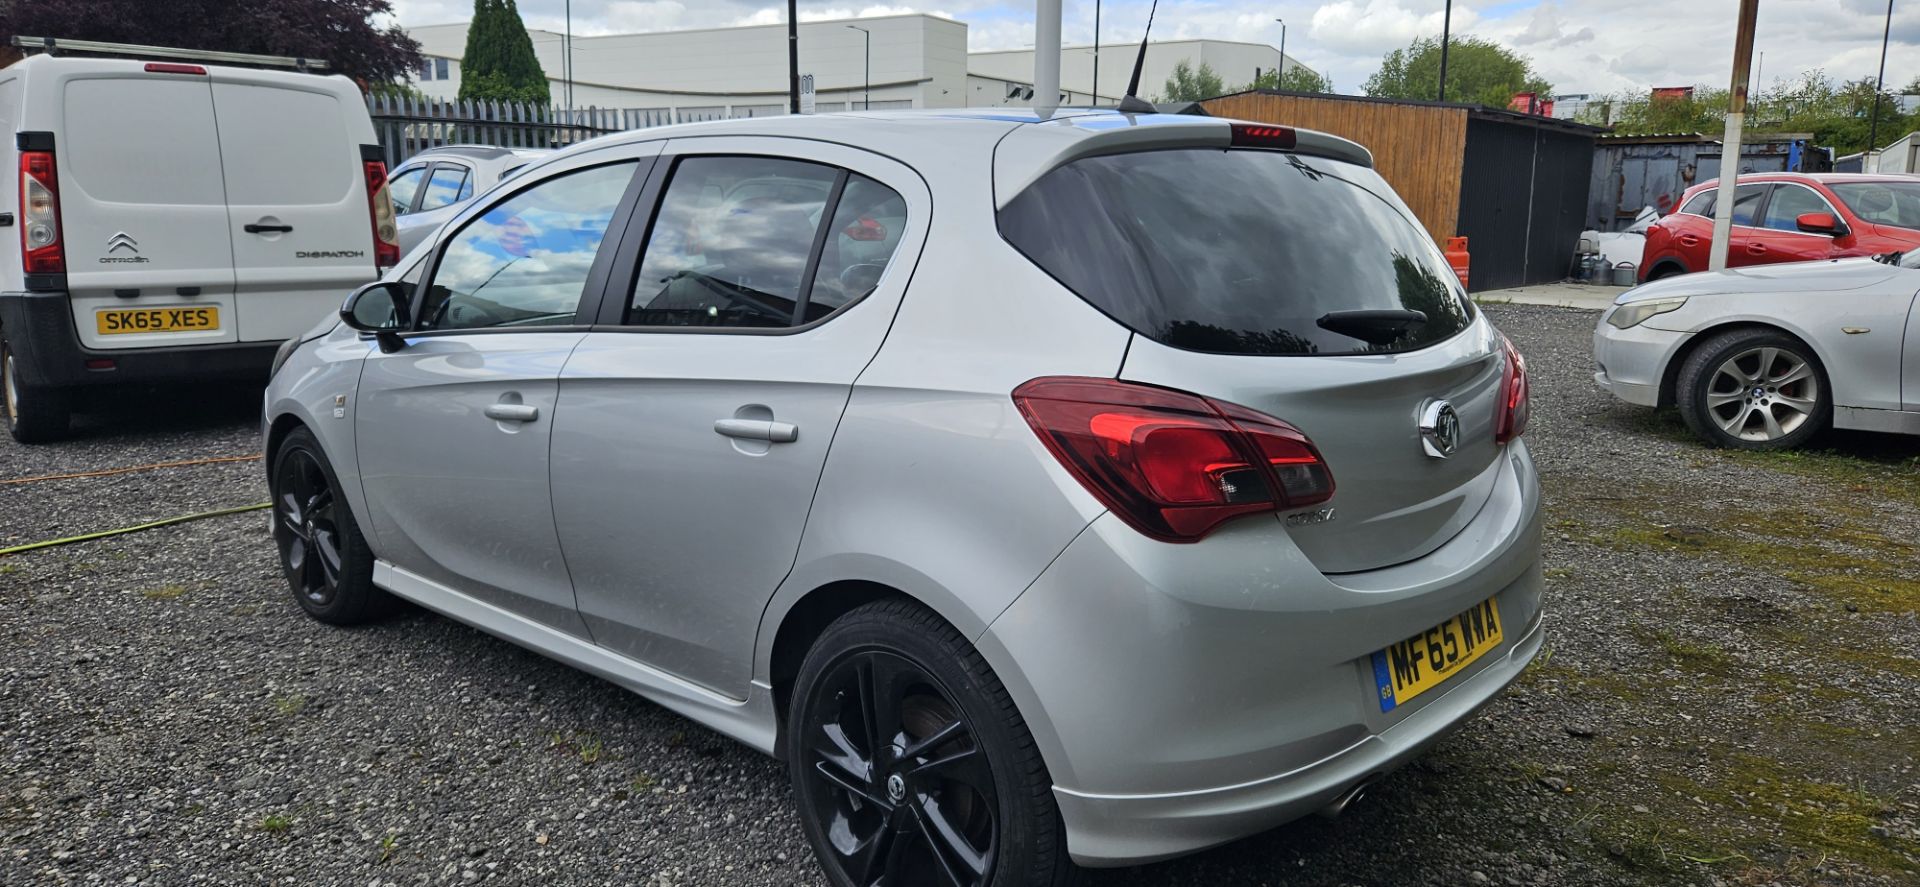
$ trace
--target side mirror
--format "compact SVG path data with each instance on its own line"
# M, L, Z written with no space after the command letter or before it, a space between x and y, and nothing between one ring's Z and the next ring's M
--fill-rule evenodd
M410 298L407 285L398 281L377 281L361 287L348 296L339 313L343 323L353 329L374 335L383 353L392 353L405 345L400 333L411 327Z
M1831 213L1823 212L1800 214L1796 219L1796 226L1799 231L1807 233L1822 234L1834 237L1841 237L1849 233L1847 227Z

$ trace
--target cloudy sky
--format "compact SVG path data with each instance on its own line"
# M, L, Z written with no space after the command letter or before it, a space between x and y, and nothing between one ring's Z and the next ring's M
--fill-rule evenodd
M1455 0L1453 32L1495 39L1527 56L1558 91L1602 93L1701 83L1724 86L1729 76L1737 0ZM1439 35L1443 0L1163 0L1153 30L1155 37L1203 37L1280 44L1280 18L1287 20L1287 54L1332 77L1337 92L1357 92L1384 54L1420 35ZM1887 7L1885 0L1768 0L1761 4L1756 50L1763 54L1760 84L1818 67L1839 80L1875 74ZM575 34L615 33L783 22L785 3L763 0L571 0ZM882 4L804 0L798 4L803 20L932 11L967 23L973 50L1019 48L1033 42L1033 3L989 0L939 0ZM1920 77L1920 1L1896 2L1886 78L1891 88ZM470 19L472 0L393 0L399 23L418 26ZM1100 34L1107 43L1137 40L1146 19L1148 2L1104 0ZM1089 43L1095 34L1093 0L1065 0L1064 38L1070 43ZM560 31L564 0L517 0L528 25Z

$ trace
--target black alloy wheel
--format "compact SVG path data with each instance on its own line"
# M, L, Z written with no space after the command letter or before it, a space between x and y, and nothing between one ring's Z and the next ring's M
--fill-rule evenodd
M325 608L335 600L339 592L343 563L335 493L329 479L312 453L296 448L279 461L276 471L275 484L276 538L279 544L283 568L295 592L311 607Z
M352 625L382 616L391 610L396 599L371 584L374 558L355 521L348 502L339 494L341 487L314 435L305 427L293 429L276 447L269 475L273 513L272 530L285 577L298 605L314 619L337 625Z
M834 621L813 641L790 685L783 742L807 839L834 887L1065 887L1081 880L1066 850L1065 830L1053 794L1054 786L1032 736L1005 686L980 654L951 624L912 600L887 598L859 606Z
M828 668L819 686L828 698L812 708L802 729L808 740L804 776L810 783L805 793L810 812L823 826L837 866L856 885L941 885L980 887L988 882L996 860L999 825L993 773L978 740L937 679L899 652L877 647L847 651Z

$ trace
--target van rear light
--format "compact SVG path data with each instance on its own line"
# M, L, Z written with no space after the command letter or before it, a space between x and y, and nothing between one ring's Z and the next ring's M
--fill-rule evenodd
M20 153L20 204L22 248L24 271L30 274L51 274L65 271L59 216L58 185L54 154L50 151L30 151Z
M1230 144L1235 147L1278 149L1286 150L1296 147L1297 135L1292 127L1237 123L1231 125L1231 137Z
M1499 401L1496 406L1495 429L1495 443L1503 445L1524 434L1530 415L1530 389L1524 358L1510 340L1502 334L1503 370Z
M1246 408L1174 390L1099 378L1045 377L1026 382L1013 392L1013 400L1046 447L1083 486L1124 521L1147 536L1170 542L1196 542L1221 523L1242 515L1288 511L1328 501L1334 493L1333 477L1317 449L1303 433L1284 421Z
M397 237L397 223L390 195L386 167L383 161L364 161L364 167L371 224L375 242L376 269L383 273L397 264L400 258L400 250Z
M204 67L197 65L173 63L147 63L144 67L145 71L151 73L166 73L200 75L206 75L207 71Z

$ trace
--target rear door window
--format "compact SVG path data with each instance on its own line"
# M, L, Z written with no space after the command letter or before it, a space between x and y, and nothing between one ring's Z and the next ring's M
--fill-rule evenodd
M466 168L451 164L443 163L434 167L421 200L419 209L423 212L451 205L461 199L465 185L469 175Z
M841 172L833 166L764 156L689 157L678 162L653 223L634 287L627 322L634 326L791 327L802 300L808 265L820 224Z
M1043 176L1000 211L999 227L1004 239L1079 296L1130 329L1175 348L1214 353L1280 355L1379 353L1418 349L1460 333L1473 316L1462 286L1429 236L1375 170L1339 161L1271 151L1178 148L1075 160ZM1387 309L1417 310L1426 316L1389 341L1370 342L1319 325L1329 313Z
M1714 212L1714 198L1717 191L1710 189L1696 195L1684 205L1681 211L1690 214L1711 217Z
M1745 226L1759 226L1759 210L1769 185L1760 184L1738 186L1734 207L1733 224Z

